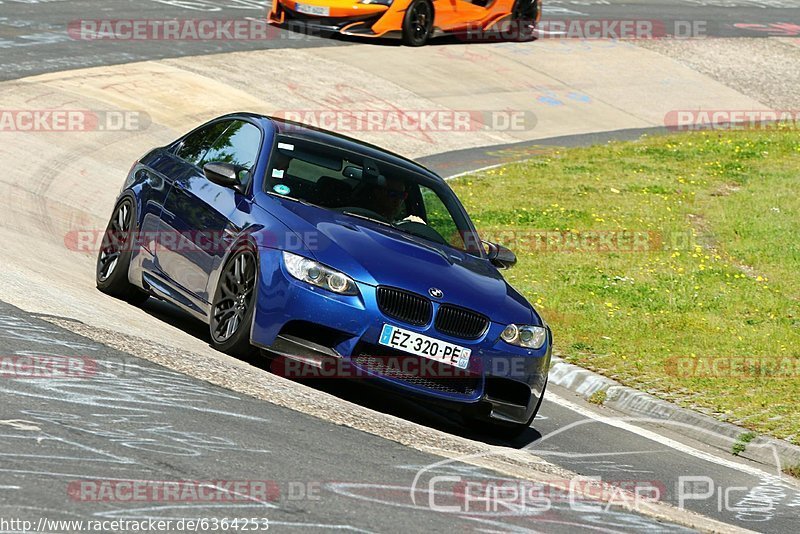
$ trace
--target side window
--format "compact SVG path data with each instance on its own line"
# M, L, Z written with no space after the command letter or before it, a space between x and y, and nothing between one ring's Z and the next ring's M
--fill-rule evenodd
M419 188L427 219L426 224L440 235L452 246L459 249L464 250L465 244L463 239L449 211L444 203L438 195L432 190L424 186L420 186Z
M225 130L231 125L231 121L222 121L210 125L200 129L188 136L184 141L177 153L177 156L192 164L199 165L207 151Z
M214 142L201 161L200 167L205 163L220 162L233 164L250 171L255 165L261 143L261 132L255 125L241 121L234 121Z

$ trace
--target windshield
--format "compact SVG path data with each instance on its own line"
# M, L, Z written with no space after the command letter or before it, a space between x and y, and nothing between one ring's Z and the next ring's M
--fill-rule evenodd
M476 255L481 255L480 242L455 195L446 185L414 172L381 160L376 160L341 148L286 136L278 136L276 147L271 157L265 185L267 192L345 214L391 227L426 241L448 246Z

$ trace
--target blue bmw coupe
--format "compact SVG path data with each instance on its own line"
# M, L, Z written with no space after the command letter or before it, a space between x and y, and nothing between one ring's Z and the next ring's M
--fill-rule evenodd
M498 272L516 263L514 253L499 245L481 241L466 211L444 180L419 164L369 144L323 130L260 115L241 113L216 118L166 146L152 150L133 165L112 213L97 261L96 282L100 291L137 303L151 296L170 302L208 324L213 347L236 356L258 351L273 358L319 368L332 365L344 377L357 376L424 401L440 403L459 411L468 425L508 437L520 433L532 423L545 392L553 335L538 313Z

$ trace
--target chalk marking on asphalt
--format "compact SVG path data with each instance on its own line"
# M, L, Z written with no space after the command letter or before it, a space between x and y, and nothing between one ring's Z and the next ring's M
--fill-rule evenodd
M73 441L59 437L46 434L41 436L19 435L12 435L0 434L0 440L5 438L29 440L36 439L38 445L45 441L50 441L60 444L69 445L73 447L79 452L84 452L88 451L97 455L97 457L48 455L44 454L25 454L13 452L0 452L0 457L25 458L30 458L42 460L54 460L109 463L133 465L138 465L139 463L129 458L119 456Z
M0 468L0 473L6 473L25 474L46 476L53 477L60 477L81 480L88 478L86 473L79 474L67 473L62 473L47 471L43 471L16 469L10 469ZM125 481L123 482L139 482L143 479L141 476L134 478L113 477L91 476L91 480ZM141 472L141 466L137 466L131 465L131 469L136 468L137 472Z
M166 505L124 510L113 510L96 513L95 515L102 517L121 518L126 518L130 519L134 517L128 517L124 514L135 512L174 509L187 509L200 507L205 508L252 507L261 507L273 509L279 509L279 506L270 502L261 500L243 493L239 492L213 484L202 484L201 487L206 487L219 490L226 493L240 497L250 502L246 504L221 504L185 505L176 506L174 505ZM0 472L4 472L24 474L35 474L47 476L83 479L87 478L86 474L77 475L65 473L60 473L41 471L6 469L0 469ZM92 476L91 479L95 481L100 480L106 480L116 482L140 482L143 478L130 478L110 477ZM150 519L149 515L146 519ZM19 487L13 487L19 489Z
M11 395L37 398L38 399L65 402L98 408L108 408L154 414L161 414L162 410L157 409L166 406L207 414L212 414L258 422L268 422L264 418L233 412L205 407L180 404L173 399L169 400L158 399L154 400L141 398L131 399L127 397L104 397L97 395L93 396L89 393L84 393L78 388L84 388L89 392L98 390L97 384L86 385L77 380L63 380L39 379L30 383L38 387L52 387L42 392L32 392L0 387L0 393ZM52 388L55 385L64 386L64 388L72 388L69 391ZM127 394L123 391L119 391L117 395ZM152 409L144 407L149 405ZM210 387L209 394L213 391ZM107 389L102 393L108 393ZM229 398L240 399L231 396Z
M541 524L554 524L562 526L571 527L573 532L585 532L592 531L601 532L607 534L623 534L632 530L622 530L623 527L627 527L638 526L643 532L646 527L654 527L651 523L628 525L613 525L603 526L590 524L585 521L580 523L561 519L549 519L538 517L535 519L537 524L541 529ZM489 532L513 532L517 534L546 534L548 530L536 530L532 528L514 525L513 530L508 530L512 527L506 523L485 518L475 517L467 517L466 519L486 525L497 527L495 530L483 529L478 531ZM662 529L655 532L666 532L664 525L658 525ZM685 527L681 529L685 532L695 532Z
M269 521L269 525L278 525L290 527L307 528L314 528L336 530L345 530L367 534L372 534L373 531L369 531L348 525L335 525L311 523L287 522L283 521Z
M778 480L781 487L792 488L793 486L788 477L781 472L779 459L776 452L772 446L776 464L777 475L748 465L735 462L698 450L692 447L630 423L629 421L645 422L659 424L673 424L677 426L691 426L684 423L648 418L612 418L604 417L550 392L548 396L548 400L584 416L584 420L574 422L546 435L539 440L517 451L519 453L533 453L531 445L540 444L552 437L589 422L597 422L629 432L674 449L680 454L693 457L728 468L735 471L751 475L760 480ZM501 451L485 451L478 453L448 458L428 465L417 472L410 488L411 501L415 506L417 501L417 486L425 473L441 466L459 462L465 462L498 453ZM699 513L692 513L701 519L732 527L732 525L706 517ZM640 508L636 506L633 511L649 516L654 510ZM655 516L665 518L664 513L656 511ZM512 451L503 451L507 455L512 456ZM688 524L679 520L678 523Z
M725 467L745 473L759 478L776 476L761 469L722 458L699 450L680 442L646 429L639 427L624 420L602 416L557 395L548 391L547 399L581 415L606 425L630 432L673 449L681 453ZM671 423L668 421L647 419L648 422ZM778 467L778 476L782 476Z
M612 516L610 524L596 526L590 524L592 520L597 520L597 516L591 512L587 513L574 509L577 516L574 520L583 520L582 524L552 519L548 519L551 506L542 507L532 502L515 505L508 505L503 509L488 510L434 509L431 505L435 496L451 497L454 492L432 489L429 482L428 489L396 485L359 483L329 483L324 486L337 495L382 505L421 511L433 511L439 514L449 514L460 519L488 523L502 528L485 532L510 532L540 534L547 532L502 521L523 518L534 518L537 523L544 522L582 526L584 531L593 530L609 533L622 533L630 530L614 530L611 526L626 526L653 527L659 525L658 520L634 510L633 511L604 509L605 517ZM402 492L410 490L413 494L420 493L428 497L428 505L417 504L415 496L410 504L386 497L382 498L358 493L362 490L379 490L381 495L394 491ZM675 523L677 531L689 530ZM661 523L662 532L670 531ZM555 510L567 510L559 506L555 506Z
M235 495L239 495L250 499L253 503L243 504L226 504L178 505L169 505L120 510L113 510L96 513L96 516L105 518L135 520L168 520L195 519L185 516L172 516L148 515L148 513L157 512L197 510L205 511L210 509L236 510L258 508L265 508L276 511L284 511L278 505L246 496L236 492L229 492ZM275 525L303 528L315 528L331 530L344 530L372 534L372 531L365 530L351 525L278 521L269 520L270 526Z
M128 509L119 509L97 512L93 515L100 517L114 519L141 520L160 519L166 520L170 519L174 520L189 519L189 516L147 515L150 513L181 511L220 509L265 508L271 510L280 510L279 506L272 503L245 496L247 498L253 502L249 503L240 503L210 504L206 503L200 504L178 505L160 505L148 507ZM235 495L241 495L234 492L229 492Z
M26 431L41 431L41 428L33 423L28 421L18 420L0 420L0 425L4 426L8 426L17 430Z

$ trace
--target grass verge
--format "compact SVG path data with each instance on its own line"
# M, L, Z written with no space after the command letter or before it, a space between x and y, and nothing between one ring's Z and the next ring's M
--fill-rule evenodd
M517 252L520 263L506 274L510 282L533 302L554 329L556 349L566 360L667 399L750 429L800 443L800 307L800 131L766 130L696 133L643 138L639 141L557 151L537 159L459 178L450 183L466 206L484 238L504 243Z
M599 390L593 393L588 399L589 402L598 405L603 405L607 399L607 391L603 389L604 390Z
M753 432L747 432L740 435L737 440L732 447L732 455L737 456L744 452L745 452L747 446L751 441L757 437L757 434Z

